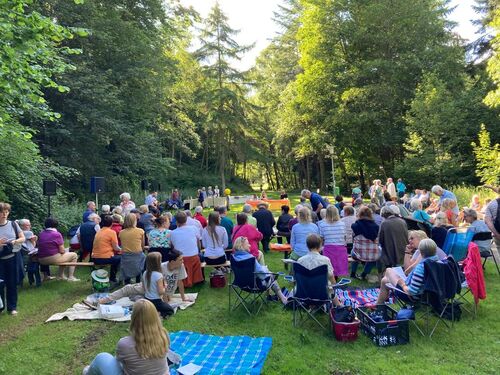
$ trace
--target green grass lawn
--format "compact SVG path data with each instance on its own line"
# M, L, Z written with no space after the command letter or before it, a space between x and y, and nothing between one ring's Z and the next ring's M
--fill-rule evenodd
M500 347L500 304L498 296L500 291L500 279L493 264L488 262L485 275L487 286L488 298L480 303L477 320L465 311L461 320L449 331L439 327L431 340L420 336L414 327L410 327L410 341L408 345L385 348L377 348L362 334L354 343L341 343L336 341L332 333L310 323L300 328L293 328L291 311L285 311L276 303L265 307L257 317L250 317L242 310L228 314L228 289L211 289L207 283L189 290L199 293L197 304L163 322L168 331L185 330L217 335L271 336L274 343L264 366L264 374L496 374L500 372L500 360L498 355ZM0 374L38 374L80 374L83 367L100 351L114 352L116 343L120 337L127 335L128 324L99 321L64 321L43 323L51 314L62 311L91 293L89 269L78 269L79 283L49 281L39 288L23 287L19 294L18 316L12 317L4 313L0 315ZM266 255L266 262L273 271L284 270L280 254L272 253ZM289 286L281 277L280 285Z

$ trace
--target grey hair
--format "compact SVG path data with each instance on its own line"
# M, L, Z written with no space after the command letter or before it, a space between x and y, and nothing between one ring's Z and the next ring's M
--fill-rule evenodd
M202 213L203 211L203 207L201 206L196 206L195 209L195 213Z
M301 192L301 196L304 197L305 195L306 194L311 193L309 190L305 189L304 188Z
M244 204L242 210L242 212L247 213L251 213L252 209L252 206L249 204Z
M449 222L448 221L446 214L444 212L441 212L437 213L435 218L434 225L437 226L445 225Z
M385 218L386 218L392 215L393 213L391 207L393 205L386 205L381 208L381 210L380 215Z
M389 210L390 210L393 215L400 215L401 213L400 209L399 208L396 204L391 204L393 205L388 205Z
M303 207L304 207L303 205L299 204L295 206L294 211L296 215L298 214L299 210Z
M422 201L421 203L420 199L412 199L410 203L410 207L412 211L416 211L422 209Z
M442 194L443 190L443 188L439 185L434 185L431 190L434 194L438 195Z
M469 216L473 218L475 222L476 219L477 221L478 216L476 211L473 209L467 208L465 209L464 210L464 216Z
M92 221L96 218L100 218L98 214L94 213L90 214L88 217L88 221Z
M436 255L437 247L436 243L431 239L427 238L421 240L419 244L418 249L423 258L427 258Z
M104 213L105 212L110 212L110 205L102 205L101 211Z
M320 211L320 215L321 219L325 219L326 215L326 210L327 212L326 208L322 208Z
M190 210L184 210L184 211L187 216L188 217L192 217L192 214Z
M88 207L92 204L96 205L95 204L95 202L93 201L88 201L87 203L87 207Z
M125 192L121 194L120 195L120 200L124 200L125 199L130 200L131 198L130 194L126 192Z
M30 224L30 220L28 219L20 219L16 221L20 227L22 227L26 225Z

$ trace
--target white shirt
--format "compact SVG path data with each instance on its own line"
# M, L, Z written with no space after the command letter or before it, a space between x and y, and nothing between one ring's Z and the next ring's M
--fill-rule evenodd
M351 215L342 218L341 221L344 222L345 226L346 242L349 244L353 243L353 239L352 224L356 221L356 217L355 215Z
M185 256L193 256L198 255L199 251L198 246L198 240L202 239L197 228L193 226L185 225L181 227L179 227L171 232L171 242L174 248L181 252Z
M205 257L218 257L226 255L224 249L228 248L228 237L227 232L224 227L220 226L215 226L215 229L218 239L217 243L214 242L214 240L208 231L208 227L203 229L202 236L202 243L205 250Z
M189 226L193 226L197 228L199 232L199 238L201 238L203 227L199 220L193 218L188 216L187 219L186 225Z
M174 294L178 284L178 281L187 278L187 274L183 263L180 268L175 269L171 270L168 269L168 261L161 264L162 273L165 281L165 293L168 295L172 295Z

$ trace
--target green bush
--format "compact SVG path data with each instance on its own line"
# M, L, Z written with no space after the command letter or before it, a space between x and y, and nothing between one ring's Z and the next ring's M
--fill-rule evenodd
M486 198L492 199L496 199L496 193L489 189L479 187L467 186L464 185L460 186L453 186L447 189L453 192L457 196L458 204L460 208L468 206L470 202L473 195L477 194L480 198L480 203L484 204Z

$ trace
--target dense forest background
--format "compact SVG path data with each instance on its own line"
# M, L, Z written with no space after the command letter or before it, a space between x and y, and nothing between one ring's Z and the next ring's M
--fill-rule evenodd
M446 17L450 10L447 0L286 0L274 16L281 29L248 72L237 71L232 64L253 46L241 46L234 40L237 34L217 4L206 20L175 1L149 0L8 0L0 2L0 200L12 202L15 215L41 219L46 212L42 189L42 179L56 179L60 189L55 203L60 216L74 202L88 199L90 176L105 176L107 195L116 200L121 191L139 191L141 179L159 182L165 192L177 186L192 194L194 187L216 185L242 191L245 186L266 184L271 189L319 188L325 194L330 188L333 161L337 183L345 193L356 185L365 190L373 178L402 177L413 186L499 184L500 168L500 36L500 5L497 0L476 0L477 41L467 44L452 32L453 25Z

